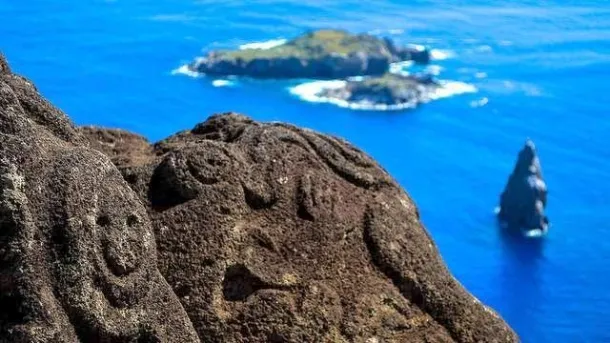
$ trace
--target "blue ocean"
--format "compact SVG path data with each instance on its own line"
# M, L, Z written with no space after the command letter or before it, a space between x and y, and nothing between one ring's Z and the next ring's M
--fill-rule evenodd
M610 102L605 78L610 76L610 3L606 0L412 0L330 1L260 0L244 1L174 0L0 1L0 46L15 71L33 80L43 94L80 124L120 127L140 133L154 141L193 126L215 112L238 111L262 121L284 121L344 137L377 159L415 199L425 223L452 272L472 293L498 311L526 342L610 342ZM232 48L254 43L272 44L316 28L338 28L389 36L399 42L421 44L433 49L434 60L428 69L453 86L452 91L414 110L398 111L355 110L317 101L305 93L316 84L297 82L267 82L233 79L211 79L186 75L182 66L209 49ZM509 242L500 235L493 211L520 149L528 137L535 141L549 192L547 213L551 222L550 232L539 245Z

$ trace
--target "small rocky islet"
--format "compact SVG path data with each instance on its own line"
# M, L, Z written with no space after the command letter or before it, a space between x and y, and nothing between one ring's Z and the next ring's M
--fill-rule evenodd
M519 153L514 168L500 197L500 205L497 209L498 218L502 227L512 233L516 233L530 237L540 237L547 234L549 226L549 219L544 213L547 203L547 186L543 178L539 158L533 141L528 139Z
M356 76L380 76L388 72L391 63L403 61L413 61L417 63L426 64L430 61L430 54L428 50L417 47L398 47L390 38L381 38L367 34L359 34L355 35L342 30L318 30L306 33L282 44L268 49L217 50L209 52L205 57L196 59L189 67L190 70L212 76L224 76L231 75L265 79L340 79Z
M398 108L410 108L429 99L430 94L443 86L433 80L431 75L400 75L389 72L392 63L411 61L416 64L424 65L430 63L431 55L428 49L416 45L399 46L390 39L377 37L369 34L351 34L347 31L326 29L308 32L282 44L268 49L217 50L209 52L206 56L198 58L188 66L189 70L211 76L239 76L260 79L299 79L342 80L346 81L332 87L322 87L316 96L333 100L372 105L392 106Z
M412 108L429 99L431 93L434 93L441 85L430 77L426 75L402 75L387 73L379 77L369 77L350 79L343 83L338 87L326 87L318 94L319 96L349 103L356 103L365 109L367 104L372 108L391 108L395 109Z

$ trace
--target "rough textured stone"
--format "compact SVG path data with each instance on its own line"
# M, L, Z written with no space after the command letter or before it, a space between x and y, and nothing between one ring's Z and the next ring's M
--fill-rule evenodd
M37 94L14 91L19 79L1 69L0 86L0 342L500 342L516 342L517 337L501 318L470 295L449 273L421 222L413 202L386 172L362 152L343 140L284 124L262 124L237 114L216 115L195 127L148 147L143 139L103 128L75 130L70 121L41 116L22 104L33 101L53 111ZM95 147L111 157L114 167L109 158L88 148Z
M496 314L472 297L448 272L434 244L422 226L413 202L388 174L366 155L343 140L284 124L261 124L239 114L214 115L205 122L154 145L154 162L147 168L125 164L118 167L125 172L137 168L151 183L133 185L150 208L159 248L161 270L180 298L202 340L216 342L514 342L517 337Z
M84 136L89 138L90 147L103 153L111 157L112 162L117 165L142 165L148 162L153 151L152 147L146 138L142 136L120 129L99 128L92 126L85 126L78 128Z
M108 158L99 152L76 143L85 142L67 117L43 99L28 81L8 72L6 61L0 57L0 212L0 342L199 342L190 321L175 294L156 267L156 247L150 219L145 208Z
M531 230L538 230L544 233L547 231L549 223L548 219L544 213L547 202L547 188L542 176L541 168L534 144L531 140L527 140L523 148L520 152L513 171L501 196L498 216L504 226L512 231Z

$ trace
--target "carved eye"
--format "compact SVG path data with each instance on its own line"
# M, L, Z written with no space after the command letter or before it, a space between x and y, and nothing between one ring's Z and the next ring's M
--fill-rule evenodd
M96 223L99 226L106 227L110 225L111 223L111 222L110 218L106 215L101 215L97 218Z
M222 166L224 161L220 160L216 158L208 158L206 161L208 165L213 166Z
M127 225L130 227L132 227L141 223L140 219L137 215L133 214L132 214L127 217Z

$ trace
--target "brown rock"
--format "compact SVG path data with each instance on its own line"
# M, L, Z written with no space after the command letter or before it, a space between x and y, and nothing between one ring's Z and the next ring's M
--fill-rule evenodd
M150 147L142 139L121 132L92 129L75 130L70 122L33 111L21 104L31 100L48 109L48 104L35 93L15 92L15 78L2 66L0 78L0 300L0 341L22 342L194 342L215 342L516 342L518 338L499 316L472 297L449 273L420 221L414 203L387 173L363 153L343 140L283 124L261 124L237 114L216 115L189 131L182 132ZM123 175L124 182L108 158L87 148L94 147L109 155Z
M194 329L176 296L157 269L155 242L149 217L144 207L107 157L76 143L85 142L68 118L43 99L28 81L9 72L5 60L0 58L0 143L0 342L199 342Z
M91 148L102 152L106 155L111 157L111 161L117 165L142 165L148 163L153 155L153 151L152 147L146 138L142 136L120 129L99 128L92 126L79 127L80 132L88 139Z
M411 199L373 160L345 141L285 124L261 124L237 113L213 116L190 131L182 132L154 145L156 161L140 171L151 180L148 186L135 185L144 201L149 204L159 248L161 270L180 298L203 341L214 342L514 342L517 337L497 315L474 298L450 275L432 241L419 221L418 213ZM134 169L128 162L118 167L125 172Z

